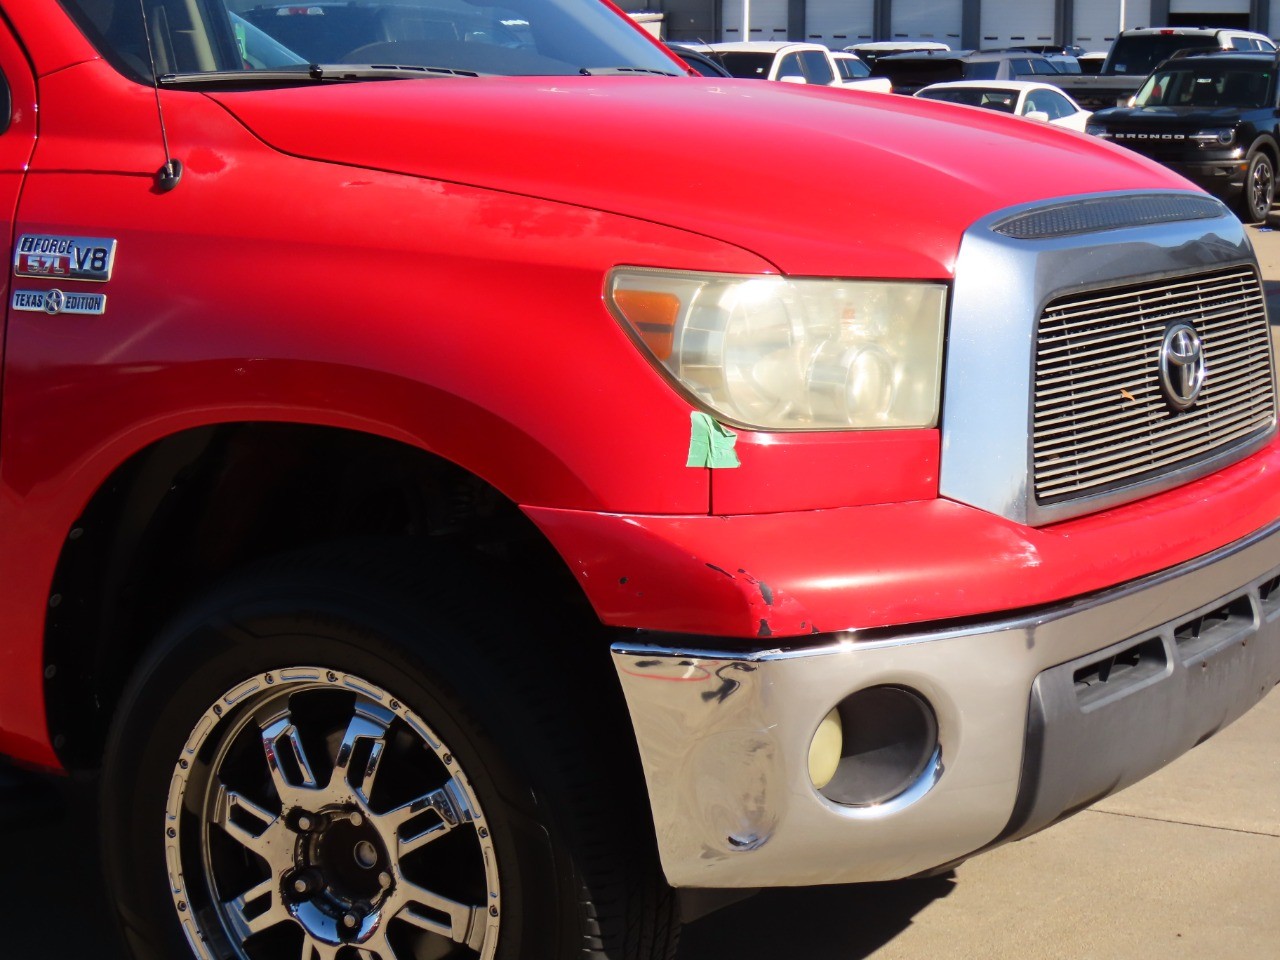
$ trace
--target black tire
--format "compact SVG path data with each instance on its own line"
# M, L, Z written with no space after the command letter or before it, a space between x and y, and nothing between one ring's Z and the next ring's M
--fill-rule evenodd
M1247 224L1253 224L1265 222L1275 201L1276 188L1274 164L1267 153L1255 147L1248 155L1246 172L1241 194L1236 203L1236 210L1242 221Z
M314 555L256 569L218 589L174 621L144 659L121 700L108 742L103 778L102 835L107 886L129 949L136 960L172 960L192 954L192 937L233 944L220 956L267 960L312 951L312 916L364 930L364 910L388 915L376 924L395 931L379 960L406 960L420 946L432 956L510 960L671 960L679 936L675 896L660 876L636 761L628 745L619 693L596 667L594 684L580 684L583 672L514 611L504 615L470 577L400 560L355 562ZM398 790L410 798L441 778L462 801L451 809L458 824L431 842L428 865L404 853L403 823L361 845L352 830L393 824L378 794ZM468 922L415 906L392 915L393 893L414 889L424 871L470 911L470 946L423 933L414 917L432 916L465 940ZM346 790L363 765L378 766L363 819L325 793L317 828L284 801L315 782ZM251 916L248 905L231 910L225 902L256 882L239 878L247 869L260 871L266 910L273 927L239 937L235 921ZM347 851L381 850L380 887L346 884ZM291 739L254 754L267 740L262 717L284 708L304 763L284 762ZM384 718L381 740L352 740L354 706ZM373 953L317 942L316 960L371 960ZM341 777L334 755L343 730L362 753ZM269 835L293 852L287 875L260 851ZM291 771L274 787L264 755ZM167 848L181 860L178 887L166 866ZM608 656L575 640L573 657ZM301 907L290 889L311 884ZM252 679L257 686L238 700L236 690ZM380 767L370 758L379 741Z

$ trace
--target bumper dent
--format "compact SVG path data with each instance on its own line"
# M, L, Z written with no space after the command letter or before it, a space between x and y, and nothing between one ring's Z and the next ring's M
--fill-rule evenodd
M635 727L654 812L658 842L666 875L675 886L750 887L897 879L953 862L995 843L1025 835L1154 771L1242 715L1280 679L1280 526L1276 525L1206 557L1115 589L1016 619L863 641L856 632L815 638L821 646L734 654L705 648L693 638L670 638L666 645L615 644L614 658ZM816 791L807 777L808 742L827 711L849 694L880 683L910 687L928 700L938 719L938 767L922 787L878 806L854 808L834 803Z

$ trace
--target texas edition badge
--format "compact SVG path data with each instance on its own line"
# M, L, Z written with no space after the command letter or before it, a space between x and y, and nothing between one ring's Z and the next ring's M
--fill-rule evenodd
M26 291L18 290L13 292L11 303L12 310L30 312L41 312L51 315L65 314L88 315L103 315L106 307L106 295L97 293L67 293L61 290L54 289L47 291Z

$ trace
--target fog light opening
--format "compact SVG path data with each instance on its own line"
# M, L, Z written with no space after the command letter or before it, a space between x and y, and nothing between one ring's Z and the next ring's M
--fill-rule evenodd
M822 783L814 772L825 772L830 763L830 747L818 747L819 737L830 738L831 727L820 726L810 751L810 772L819 793L836 803L852 807L875 807L897 800L913 802L929 790L941 769L937 717L927 701L919 693L904 687L884 685L861 690L843 699L832 712L838 715L839 755L831 775ZM828 762L815 767L815 753Z

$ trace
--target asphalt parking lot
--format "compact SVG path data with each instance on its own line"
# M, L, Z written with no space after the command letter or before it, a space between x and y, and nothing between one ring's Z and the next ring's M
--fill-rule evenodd
M1157 775L1042 834L968 862L946 877L904 883L771 891L689 925L677 960L904 960L908 958L1069 960L1274 960L1280 951L1280 716L1280 694L1273 693L1248 716ZM84 788L53 789L35 795L0 792L0 956L5 960L122 960L101 899L91 803ZM1275 320L1280 318L1280 224L1253 232Z

